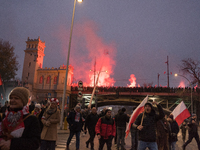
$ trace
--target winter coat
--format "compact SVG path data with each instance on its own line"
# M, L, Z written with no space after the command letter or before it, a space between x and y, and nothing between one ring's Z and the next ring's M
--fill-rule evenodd
M97 112L96 114L90 113L87 117L85 123L85 131L87 127L88 129L89 130L95 130L95 127L97 122L99 118Z
M189 130L188 129L189 133L190 134L194 134L198 133L198 124L196 120L192 118L191 118L188 124ZM194 122L196 123L192 123L192 120L196 121Z
M117 125L117 127L126 127L126 123L129 121L129 117L127 116L128 115L123 112L121 110L115 117L115 122Z
M139 131L139 140L146 142L156 142L156 123L157 121L162 119L163 117L164 119L164 112L161 106L159 105L157 105L157 106L159 113L160 114L156 114L154 109L152 109L150 113L144 113L143 124L142 122L143 129ZM141 120L142 120L143 113L141 113L136 119L135 123L134 124L135 127L139 126L141 124Z
M30 115L27 119L24 120L24 125L25 127L22 136L18 138L12 138L11 141L10 150L35 150L39 147L40 141L40 130L39 123L38 119L34 116ZM23 118L24 118L28 115L24 115Z
M116 133L116 128L114 119L110 118L112 117L108 118L105 116L104 116L100 118L99 119L96 125L95 130L95 131L97 135L101 135L104 139L108 139L111 135L112 136L114 137Z
M176 121L174 119L172 122L168 122L170 123L171 131L169 138L169 141L170 143L178 141L177 135L179 131L179 127Z
M76 111L74 110L72 110L69 114L67 118L67 122L69 123L69 129L73 131L74 132L80 132L82 129L83 123L82 116L81 112L80 115L79 122L77 122L75 121Z
M56 141L57 139L57 125L60 121L60 111L58 109L51 115L47 114L48 109L45 110L47 111L45 111L41 120L43 124L43 127L41 135L41 139L43 140L52 141ZM49 121L50 121L51 124L48 126L46 126L46 122Z

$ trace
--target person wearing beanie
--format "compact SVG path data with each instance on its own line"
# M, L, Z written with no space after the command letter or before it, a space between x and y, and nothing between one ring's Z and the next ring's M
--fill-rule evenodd
M40 149L43 150L55 150L57 137L57 125L60 121L60 112L57 107L59 103L58 99L57 98L53 98L51 99L50 100L50 105L45 111L43 115L41 120L43 124L43 128L41 134L41 145Z
M155 101L151 104L152 103L147 102L144 106L144 112L138 115L138 116L132 126L139 131L139 137L138 146L138 150L142 150L147 148L155 150L159 150L158 149L156 141L156 125L157 121L158 121L164 118L164 112L161 106ZM152 104L153 104L157 105L157 106L159 113L160 114L156 114L155 110L153 109Z
M196 114L192 114L192 117L191 117L188 125L189 129L188 128L189 133L189 137L188 139L182 147L183 147L183 150L185 150L186 146L191 142L194 137L196 141L198 146L198 150L200 150L200 143L198 131L198 123Z
M43 124L41 120L42 117L44 112L44 109L41 110L41 105L38 103L35 104L35 108L31 113L31 114L37 117L40 124L40 130L41 132L43 128Z
M116 133L116 131L115 120L111 118L111 111L110 109L106 109L105 112L105 116L104 116L100 118L99 119L95 127L95 131L98 137L99 141L99 150L103 150L103 149L105 142L107 146L107 150L111 150L112 144L112 140Z
M81 109L80 105L76 105L74 109L70 112L67 118L67 122L69 123L70 134L66 144L66 149L69 150L69 145L73 136L74 136L75 133L76 137L76 150L79 150L80 140L80 134L83 124L82 118L82 114L80 113Z
M171 132L170 130L169 141L169 149L174 150L175 150L176 143L178 140L178 139L177 135L179 131L179 127L177 123L174 119L174 118L173 114L170 114L167 119L167 121L168 121L170 125L170 128Z
M27 104L29 99L29 90L23 87L16 87L10 92L9 96L10 106L7 112L6 111L6 116L3 120L1 124L0 131L1 135L0 144L0 149L19 150L35 150L39 148L40 140L40 128L38 120L35 116L29 114L28 108Z

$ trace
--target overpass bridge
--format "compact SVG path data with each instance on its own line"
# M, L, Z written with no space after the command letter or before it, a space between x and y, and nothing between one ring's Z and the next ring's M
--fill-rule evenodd
M199 112L198 107L200 106L200 89L196 88L191 90L190 88L168 88L158 87L156 88L152 87L148 88L136 87L132 88L124 87L99 87L96 91L96 93L93 98L92 104L94 107L95 103L95 99L98 107L102 106L111 105L121 105L134 106L138 106L143 99L148 95L149 97L149 101L155 101L161 104L164 109L171 111L183 100L185 104L189 111L190 111L191 105L191 99L192 97L193 103L194 112L198 113ZM85 87L81 90L78 89L78 87L71 87L70 103L70 107L72 107L78 103L79 102L86 106L88 105L92 95L93 87ZM81 91L83 97L79 98L79 91Z

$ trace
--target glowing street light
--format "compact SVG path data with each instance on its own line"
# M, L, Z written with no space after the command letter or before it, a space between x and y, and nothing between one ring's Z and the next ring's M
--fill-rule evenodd
M191 115L193 112L193 106L192 93L192 85L188 78L185 77L185 76L177 74L174 74L175 77L180 76L184 78L189 82L191 90Z
M74 17L75 11L76 1L81 2L84 0L74 0L74 3L73 12L71 25L70 36L69 40L68 53L67 61L66 70L64 85L63 95L62 100L61 117L60 124L60 129L62 129L63 124L64 108L64 104L65 100L66 90L68 75L69 59L71 46L72 34L73 29Z

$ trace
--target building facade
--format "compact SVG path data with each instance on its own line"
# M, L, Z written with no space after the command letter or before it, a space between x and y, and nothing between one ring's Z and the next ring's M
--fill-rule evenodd
M45 42L41 41L39 36L37 39L30 39L29 36L26 42L26 49L24 50L25 54L23 67L22 80L23 85L29 89L31 93L31 100L38 102L42 102L46 100L47 100L47 98L55 97L59 99L60 102L62 100L66 70L66 66L62 65L60 67L56 68L46 68L48 67L43 68L43 61L45 54L44 55L45 47ZM73 77L73 67L69 65L68 72L68 81L66 91L66 102L69 95L70 97L71 91L71 85Z

